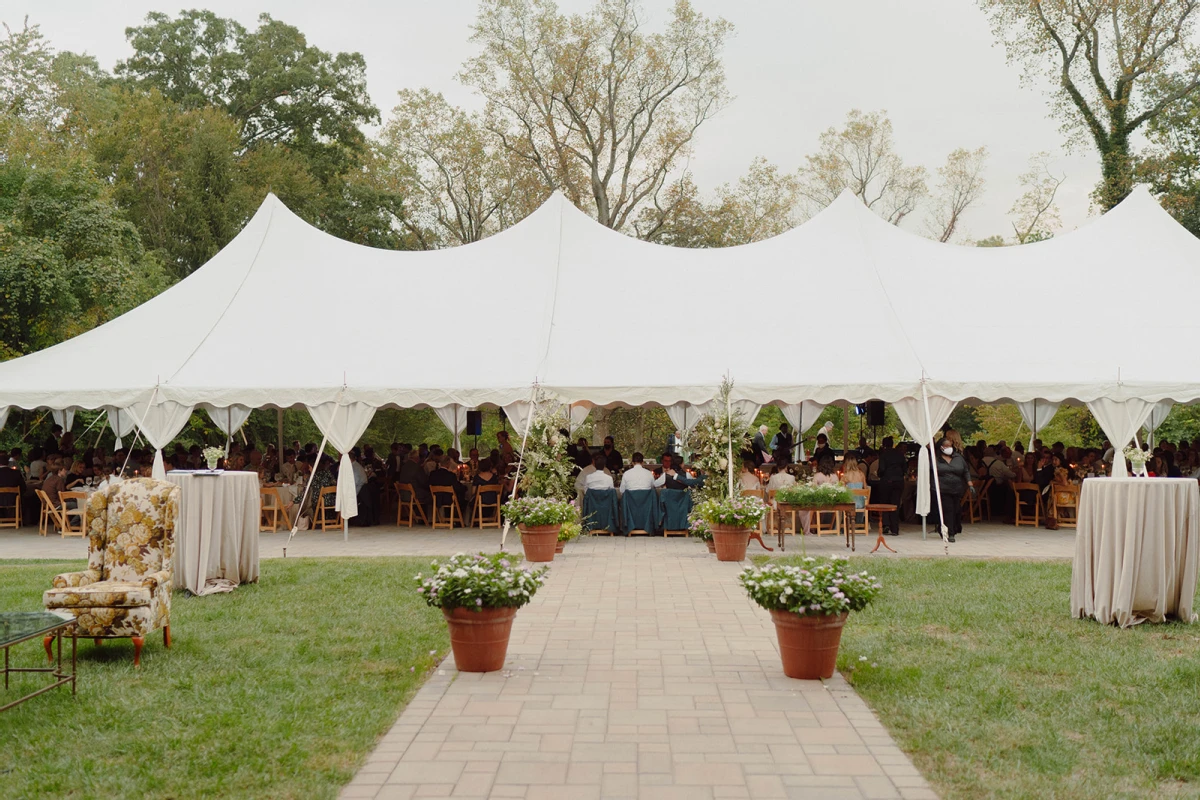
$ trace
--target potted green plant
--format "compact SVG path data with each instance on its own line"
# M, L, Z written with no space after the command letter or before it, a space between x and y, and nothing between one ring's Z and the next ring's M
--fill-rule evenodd
M576 520L571 520L561 525L557 538L556 553L562 553L564 549L565 544L579 537L582 531L582 525Z
M574 506L568 501L542 497L521 496L507 502L503 508L504 518L519 528L526 560L535 563L553 561L559 534L563 525L577 520Z
M715 553L715 546L711 529L708 523L693 512L689 517L689 535L692 537L704 542L707 548L710 553Z
M757 527L767 512L767 506L756 496L737 496L729 498L709 498L696 507L695 513L709 525L717 557L721 561L743 561L745 557L751 529Z
M517 609L526 604L544 583L547 568L530 569L517 567L504 553L479 554L459 554L441 562L431 562L436 572L430 577L416 576L419 585L417 589L429 606L440 608L447 622L456 666L462 672L488 672L503 669L513 621Z
M738 578L753 601L769 611L776 628L783 670L788 677L804 679L830 678L835 668L841 634L849 612L863 610L883 589L878 580L866 572L850 572L848 560L836 558L822 561L808 556L800 566L767 565L762 567L747 567Z
M797 483L778 490L775 494L775 499L782 511L784 506L789 506L799 509L807 509L837 505L848 505L854 503L854 496L848 488L839 484L830 484L814 485L810 483Z

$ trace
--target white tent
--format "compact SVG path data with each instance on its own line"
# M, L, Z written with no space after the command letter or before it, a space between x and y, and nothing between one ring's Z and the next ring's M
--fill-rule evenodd
M652 245L603 228L557 193L526 220L477 244L433 252L382 251L346 242L310 227L271 194L239 235L207 264L166 292L115 320L46 350L0 364L0 408L125 408L157 448L175 436L192 409L305 405L339 449L358 438L377 407L520 407L535 385L566 403L700 405L712 399L723 374L733 375L736 398L748 405L892 401L910 432L935 432L958 400L1087 401L1114 444L1130 441L1157 401L1200 399L1200 352L1192 346L1200 323L1190 315L1148 313L1129 299L1146 286L1187 291L1200 277L1200 244L1140 188L1110 213L1077 231L1041 243L1009 248L958 247L925 240L884 223L847 192L808 223L772 239L731 249L695 250ZM477 321L459 313L465 292L488 309ZM282 313L296 320L280 334Z

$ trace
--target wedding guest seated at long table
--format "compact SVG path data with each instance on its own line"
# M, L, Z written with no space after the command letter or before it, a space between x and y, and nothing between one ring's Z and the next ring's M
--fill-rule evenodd
M703 485L703 478L692 478L683 467L681 457L671 452L664 452L661 457L663 482L662 487L669 489L687 489L693 486Z
M431 510L431 494L428 489L429 483L428 475L421 465L420 460L420 454L419 449L410 451L396 478L396 482L411 486L417 501L426 512L427 519Z
M642 453L636 451L631 458L632 466L622 474L618 493L623 494L628 490L632 491L650 489L662 486L665 482L665 477L661 475L657 478L648 470L644 466L644 457Z
M743 491L756 491L762 489L761 481L755 471L755 466L753 460L743 460L742 469L740 476L740 489Z
M443 486L452 488L458 501L460 510L464 510L466 506L466 492L465 487L458 479L457 466L449 455L444 455L438 462L436 468L430 473L428 482L429 486ZM460 521L455 524L461 528L464 521Z
M576 483L577 488L582 488L582 493L594 489L613 489L615 485L613 475L607 470L607 457L602 453L598 453L593 457L593 461L589 468L582 471Z

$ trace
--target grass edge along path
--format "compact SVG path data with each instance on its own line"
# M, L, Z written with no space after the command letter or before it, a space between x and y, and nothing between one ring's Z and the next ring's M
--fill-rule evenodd
M449 647L443 616L416 595L414 576L430 567L427 558L264 559L259 583L240 587L232 593L190 598L179 591L172 597L172 648L163 649L161 631L147 638L140 670L132 667L132 644L127 640L107 640L98 650L90 640L80 640L78 697L61 688L0 714L0 784L4 797L270 797L303 798L333 797L350 779ZM56 573L85 568L84 562L0 563L0 610L40 610L42 593ZM39 641L20 644L12 650L13 666L42 665L45 656ZM9 695L36 685L42 676L14 676Z
M950 798L1017 797L1062 798L1131 797L1200 797L1200 625L1142 625L1123 630L1069 617L1070 563L990 560L926 559L885 560L860 557L852 559L851 569L869 569L886 587L874 605L848 619L837 665L942 797ZM778 560L798 564L800 556Z

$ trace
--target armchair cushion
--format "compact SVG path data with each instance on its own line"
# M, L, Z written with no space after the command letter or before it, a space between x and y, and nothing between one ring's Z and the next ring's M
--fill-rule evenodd
M52 589L44 592L43 600L46 609L89 608L111 607L116 608L129 608L150 605L154 586L139 582L113 581L101 581L87 585L61 589Z

